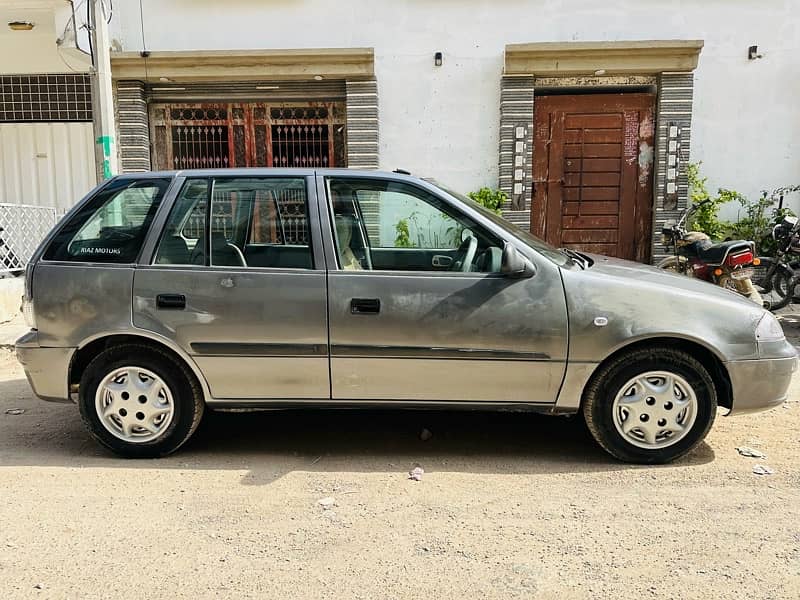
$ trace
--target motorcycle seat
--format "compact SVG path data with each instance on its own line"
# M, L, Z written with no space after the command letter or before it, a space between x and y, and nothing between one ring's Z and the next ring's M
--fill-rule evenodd
M704 246L698 249L698 257L709 265L721 265L729 253L739 251L752 250L752 243L742 240L732 240Z

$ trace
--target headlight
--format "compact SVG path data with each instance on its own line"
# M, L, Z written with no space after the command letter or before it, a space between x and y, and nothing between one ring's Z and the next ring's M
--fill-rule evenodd
M755 337L758 342L767 342L784 340L785 336L783 330L777 319L772 314L767 312L761 319L758 324L755 331Z

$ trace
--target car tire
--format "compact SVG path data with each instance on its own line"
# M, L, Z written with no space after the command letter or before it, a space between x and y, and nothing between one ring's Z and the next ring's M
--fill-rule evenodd
M167 353L145 345L127 344L108 348L95 357L89 364L81 377L79 391L79 407L82 420L93 437L101 444L120 456L131 458L146 458L163 457L175 451L189 439L199 424L205 408L202 389L190 369Z
M583 414L589 431L602 448L621 461L645 464L661 464L670 462L688 453L704 439L711 427L716 416L717 396L713 380L705 367L693 356L681 350L670 348L649 348L633 350L615 357L595 374L585 390L583 401Z

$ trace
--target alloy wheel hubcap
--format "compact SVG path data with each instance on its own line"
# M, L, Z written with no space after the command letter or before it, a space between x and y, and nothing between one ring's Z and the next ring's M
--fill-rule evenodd
M663 448L675 444L686 436L692 427L696 418L698 404L696 395L692 387L682 376L666 371L651 371L639 375L629 380L620 390L614 400L612 408L614 425L626 441L640 448L651 449Z
M133 366L126 366L114 370L103 379L97 388L95 405L97 414L104 427L114 436L127 442L140 443L152 441L162 435L172 422L174 415L174 403L173 396L169 388L159 376L149 370Z

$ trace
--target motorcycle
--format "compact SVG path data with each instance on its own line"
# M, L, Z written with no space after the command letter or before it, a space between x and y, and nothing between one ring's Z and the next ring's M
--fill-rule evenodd
M756 269L752 279L753 283L761 294L765 301L765 306L771 310L776 310L783 307L796 300L796 287L800 281L800 273L797 269L800 256L800 221L797 217L790 215L784 215L779 223L772 228L771 235L775 242L775 251L772 257L764 256L758 258L760 264Z
M686 230L686 222L697 209L708 201L690 205L682 214L678 221L667 221L662 229L662 245L673 254L656 265L660 268L707 281L736 292L746 297L760 306L764 304L760 294L751 281L753 273L752 265L759 265L759 260L755 256L755 245L752 241L740 240L726 241L714 244L705 233Z

